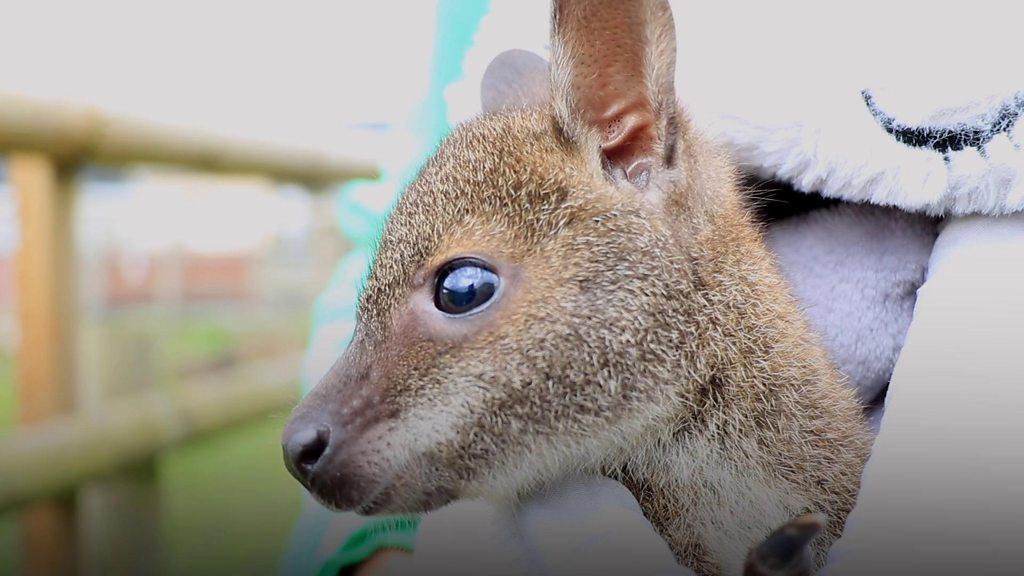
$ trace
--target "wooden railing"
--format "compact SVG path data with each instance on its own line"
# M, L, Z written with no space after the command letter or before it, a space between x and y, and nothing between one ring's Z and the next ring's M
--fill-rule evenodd
M140 163L163 164L210 172L259 174L278 180L303 184L314 188L354 178L376 178L377 168L369 162L340 158L319 152L244 141L155 125L90 109L47 104L0 94L0 152L34 152L61 166L74 165L84 162L112 166Z
M77 169L84 165L162 164L198 171L263 175L273 180L298 183L314 191L348 179L377 177L373 164L311 151L242 141L163 127L106 114L97 110L55 105L0 95L0 154L6 156L9 179L17 199L21 238L15 273L19 330L17 400L20 425L16 431L0 436L0 511L28 503L20 508L25 574L60 574L77 572L81 558L76 552L91 523L116 532L117 521L104 512L94 521L75 517L74 488L80 483L147 460L165 446L277 410L282 412L296 398L298 367L296 358L235 376L213 386L186 386L172 396L149 390L127 398L112 398L99 413L76 413L76 287L73 225ZM115 551L89 544L95 558L90 572L145 572L154 567L139 548L118 559ZM135 490L133 476L126 472L128 481L99 480L101 490ZM115 514L145 515L145 506L121 505ZM136 518L123 525L144 525L153 518ZM109 502L130 501L134 496L130 493Z
M301 363L301 355L293 353L267 359L250 361L235 368L217 371L215 376L194 377L170 390L148 390L111 399L101 408L94 411L61 415L39 424L22 427L0 437L0 470L15 471L0 482L0 502L5 507L13 507L42 498L65 494L83 482L147 460L158 451L195 437L277 412L283 424L287 408L297 398L297 370Z

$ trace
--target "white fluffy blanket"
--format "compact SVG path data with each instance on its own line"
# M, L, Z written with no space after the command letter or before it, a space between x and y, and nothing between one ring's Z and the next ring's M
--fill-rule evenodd
M860 39L843 47L848 33L822 25L834 38L819 38L823 31L795 29L794 22L775 18L786 46L747 46L761 63L782 62L804 82L765 78L756 93L733 90L741 80L729 75L719 84L704 84L691 90L697 119L724 143L747 172L785 182L804 193L895 208L885 224L849 214L831 225L850 239L842 262L797 256L794 266L774 229L770 235L797 293L836 360L867 396L880 380L890 379L878 436L863 478L857 505L824 573L830 574L1019 574L1018 555L1024 533L1024 371L1020 368L1018 331L1024 320L1024 134L1024 70L1017 61L1021 7L977 3L871 7L856 4L871 21L837 8ZM815 272L852 279L837 303L802 275ZM816 233L813 215L776 227L794 240L815 238L815 247L830 242ZM905 302L897 285L922 268L926 269L907 332ZM869 306L862 326L854 316L815 313L819 299L827 306ZM923 221L912 213L941 217L938 238L932 249L917 233ZM849 57L844 48L891 69L887 75L869 67L827 65ZM905 334L893 371L883 359L895 335ZM869 297L880 284L889 286L894 301ZM920 51L901 40L909 37L933 49ZM792 39L823 40L798 49ZM875 370L875 378L859 368L866 365ZM681 33L694 29L680 22Z
M812 326L820 335L837 367L845 374L865 405L872 406L880 399L889 381L912 318L917 291L924 280L926 265L935 239L936 225L933 219L896 210L867 205L841 204L815 210L770 224L766 229L766 239Z

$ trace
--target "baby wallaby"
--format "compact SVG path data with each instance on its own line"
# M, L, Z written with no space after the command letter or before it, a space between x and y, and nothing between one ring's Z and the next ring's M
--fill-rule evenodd
M682 563L703 574L738 574L750 549L787 521L805 512L823 512L830 521L813 549L818 564L852 508L869 442L860 407L806 325L746 211L728 158L700 137L677 104L673 82L676 51L671 11L664 0L563 0L554 2L550 75L545 64L513 53L498 60L485 83L486 114L454 130L401 198L386 227L360 303L357 327L348 350L295 412L283 438L290 471L326 506L368 514L428 511L460 498L514 499L569 473L605 474L624 483Z

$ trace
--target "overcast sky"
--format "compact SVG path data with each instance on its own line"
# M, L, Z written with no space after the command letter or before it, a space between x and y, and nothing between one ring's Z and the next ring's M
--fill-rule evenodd
M434 2L421 0L289 2L185 0L159 2L112 0L67 1L39 0L0 0L0 92L90 104L138 117L251 137L366 154L367 141L349 135L349 125L400 122L419 98L429 70L435 11Z
M89 105L153 121L373 158L387 165L401 164L417 154L401 127L425 93L436 27L434 0L229 1L219 0L130 1L120 0L0 0L0 92ZM780 105L767 94L840 85L855 95L863 87L889 83L936 86L935 95L973 87L969 78L979 74L990 81L1004 69L1012 81L1019 81L1022 17L1020 3L994 1L818 2L811 0L785 2L697 1L673 1L679 31L678 90L683 103L732 100L738 108L763 99L766 105ZM491 42L496 50L515 46L543 51L547 30L547 0L492 0L495 12L482 24L482 45ZM466 118L478 107L478 76L494 53L479 47L467 56L468 77L448 91L452 119ZM0 206L0 221L11 218L9 206ZM11 243L1 235L0 245Z
M384 161L404 155L405 136L401 127L425 91L433 45L435 2L426 0L287 2L174 0L165 2L106 0L72 1L0 0L0 92L54 101L97 106L110 111L167 124L320 149ZM86 230L99 230L126 248L145 250L180 244L202 252L250 248L271 234L294 233L311 222L309 201L300 195L271 196L241 184L216 184L217 195L199 179L175 183L92 184L86 187L91 199L81 204L78 217ZM0 255L9 254L16 245L16 216L7 185L0 181ZM226 228L223 217L245 205L245 216ZM124 200L93 198L91 193L103 190L119 195L135 192ZM181 233L187 221L189 234Z
M331 1L145 0L0 0L0 91L97 105L139 117L265 139L367 154L389 145L350 131L351 125L400 123L422 95L428 73L435 25L434 0L335 0ZM681 34L679 65L683 75L682 95L697 81L700 88L732 93L739 77L753 91L782 77L808 84L841 75L855 83L867 75L874 81L912 77L954 84L959 76L1019 59L1022 15L1017 2L977 1L750 2L681 0L673 2ZM508 30L533 45L534 37L517 31L540 29L546 36L547 1L492 0L495 6L516 5L516 9L503 11ZM716 86L715 77L732 82L727 90Z

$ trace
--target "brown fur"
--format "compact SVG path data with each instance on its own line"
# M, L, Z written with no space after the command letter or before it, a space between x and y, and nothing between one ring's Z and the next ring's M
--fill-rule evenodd
M839 532L853 504L869 441L860 408L806 325L742 204L733 167L722 153L704 141L679 111L657 131L670 162L650 175L650 192L636 193L629 181L610 179L588 137L565 130L570 107L550 105L484 116L454 130L406 192L385 228L378 255L361 300L357 334L347 353L297 411L291 428L317 419L332 422L332 446L321 465L332 472L311 479L310 490L326 503L367 513L429 510L461 496L513 500L566 473L583 472L609 475L625 483L681 562L704 574L738 573L748 549L790 518L809 511L823 511L831 522L816 546L817 559ZM435 273L443 263L468 254L493 262L503 281L501 297L482 313L458 319L440 317L430 304Z

